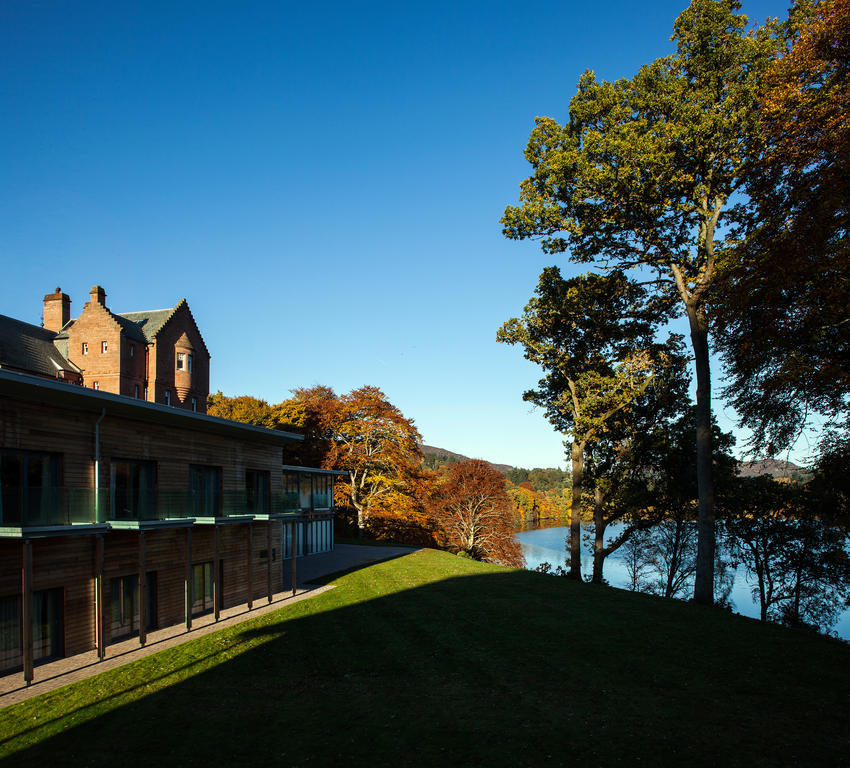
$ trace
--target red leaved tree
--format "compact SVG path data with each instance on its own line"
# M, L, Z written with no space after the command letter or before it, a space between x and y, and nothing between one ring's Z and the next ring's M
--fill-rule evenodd
M524 560L521 549L513 534L512 525L512 504L507 494L505 477L482 460L468 460L452 465L432 496L430 508L444 546L458 552L464 552L474 558L513 567L524 567Z

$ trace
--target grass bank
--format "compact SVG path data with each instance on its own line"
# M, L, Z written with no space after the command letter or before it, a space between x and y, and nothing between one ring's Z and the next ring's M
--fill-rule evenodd
M166 765L482 765L493 766L622 765L840 765L848 763L850 647L839 642L691 605L482 564L430 549L343 575L328 593L0 711L0 752L9 764L63 766Z

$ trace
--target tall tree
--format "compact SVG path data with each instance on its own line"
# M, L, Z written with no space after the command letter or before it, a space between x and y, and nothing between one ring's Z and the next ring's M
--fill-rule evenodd
M745 179L750 208L739 246L731 255L719 296L720 306L717 341L731 378L726 391L745 424L753 430L753 449L773 454L791 444L806 425L807 415L813 411L838 422L850 413L850 320L846 315L850 297L850 64L850 0L796 1L787 24L787 49L768 71L758 107L759 130L751 139L753 161L746 167Z
M538 118L525 153L534 173L521 184L520 206L508 206L501 223L508 238L540 238L547 253L569 252L572 261L639 270L655 287L659 298L683 311L689 323L697 379L697 470L699 489L699 547L694 597L700 603L713 603L714 499L711 471L709 316L708 293L717 276L718 258L725 246L719 235L726 217L737 212L730 196L740 188L747 136L753 128L758 83L775 47L768 33L745 34L746 17L740 14L738 0L694 0L673 24L676 53L645 66L630 80L599 82L591 71L580 77L577 95L571 100L569 120L563 127L551 118Z
M498 341L523 345L527 359L541 366L545 373L538 383L538 388L524 393L524 398L541 406L552 424L570 438L572 494L569 577L581 580L581 526L585 451L588 445L600 439L612 418L632 403L649 385L657 362L648 350L652 346L653 310L645 303L646 291L616 270L606 275L588 274L565 281L555 266L543 271L534 296L526 307L522 318L508 320L497 333Z

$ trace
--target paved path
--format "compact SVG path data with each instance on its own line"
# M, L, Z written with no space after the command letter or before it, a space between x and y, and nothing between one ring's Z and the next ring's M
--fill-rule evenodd
M270 604L265 597L255 600L253 609L249 611L246 603L222 610L217 623L212 615L195 617L191 631L186 631L184 623L148 633L146 646L140 646L137 637L107 646L105 659L98 661L95 650L34 667L34 683L27 687L20 672L0 677L0 708L7 706L117 667L216 631L312 597L333 588L332 586L313 586L310 582L322 576L407 554L416 550L411 548L346 545L336 545L335 551L299 558L296 563L297 592L294 597L290 589L274 595ZM284 577L288 581L289 573L287 568Z

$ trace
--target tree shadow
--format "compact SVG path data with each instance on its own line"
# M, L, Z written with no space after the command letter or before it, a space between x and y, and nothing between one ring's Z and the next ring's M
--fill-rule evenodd
M385 572L364 568L343 580L338 589L255 620L144 660L150 677L116 692L104 687L104 699L77 707L70 696L61 720L18 722L0 751L16 749L28 739L39 742L9 755L3 765L206 765L500 765L633 764L641 760L663 765L841 764L846 758L847 687L850 683L850 647L695 606L607 589L594 589L538 574L496 569L405 588L403 577L383 596ZM94 717L124 695L134 699ZM346 605L352 589L359 590L363 601ZM157 679L172 676L174 684L157 688Z

